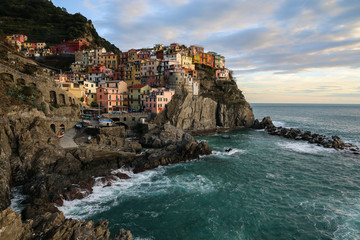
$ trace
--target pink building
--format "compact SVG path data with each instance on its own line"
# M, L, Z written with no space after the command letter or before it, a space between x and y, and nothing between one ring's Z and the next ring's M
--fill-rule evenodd
M100 84L100 88L99 86L96 91L97 97L97 102L100 106L102 110L106 112L121 111L127 111L128 109L128 99L127 86L126 82L122 81L108 81L108 82Z
M216 72L216 79L219 80L227 80L231 79L229 77L229 70L225 68L221 69L217 69Z
M145 104L145 111L154 113L158 114L159 113L164 109L166 108L167 104L171 101L172 97L175 93L175 91L166 89L164 88L153 88L148 96L145 96L144 102Z

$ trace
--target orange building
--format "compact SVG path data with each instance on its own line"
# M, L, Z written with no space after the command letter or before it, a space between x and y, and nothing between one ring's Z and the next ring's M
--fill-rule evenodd
M200 55L200 63L208 66L214 67L214 56L212 54L206 53L202 53L198 54Z
M99 63L106 66L106 68L117 69L119 65L119 56L113 53L105 53L107 54L100 55L99 59Z

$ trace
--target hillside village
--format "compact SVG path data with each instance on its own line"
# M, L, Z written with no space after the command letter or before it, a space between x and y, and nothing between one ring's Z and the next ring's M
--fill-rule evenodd
M229 71L225 66L225 58L215 52L204 52L204 47L194 46L187 47L174 42L168 46L157 44L152 48L133 49L117 54L107 52L105 48L90 49L90 44L84 40L64 41L58 45L49 47L44 43L28 43L26 35L14 34L6 38L9 44L13 45L18 51L22 51L25 56L30 57L67 54L74 55L75 61L71 65L71 72L60 72L56 74L54 80L57 86L67 91L86 105L103 113L138 112L160 113L165 108L176 92L180 95L187 94L198 96L200 89L197 67L200 66L211 69L215 74L217 81L230 81Z

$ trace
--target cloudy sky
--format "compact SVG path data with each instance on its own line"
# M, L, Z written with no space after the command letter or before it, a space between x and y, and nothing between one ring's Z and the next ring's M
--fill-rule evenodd
M208 51L216 51L226 57L226 66L235 72L239 88L243 91L249 102L288 103L360 103L360 0L216 0L58 0L52 0L56 6L64 7L71 13L79 12L92 20L99 34L117 46L123 51L133 48L151 47L157 43L168 44L174 42L187 45L201 45Z

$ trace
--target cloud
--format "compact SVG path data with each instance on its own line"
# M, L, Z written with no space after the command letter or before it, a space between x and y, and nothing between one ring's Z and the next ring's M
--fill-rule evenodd
M265 74L267 79L276 79L277 84L281 79L283 86L296 81L303 83L304 79L294 77L310 72L332 72L332 69L348 69L342 73L347 76L360 68L359 58L360 52L360 0L334 0L322 1L300 0L276 0L272 1L252 0L224 0L220 1L210 0L177 0L173 1L161 0L135 0L131 1L119 0L85 0L86 10L96 6L97 11L87 11L84 15L92 19L95 26L100 34L124 51L133 48L151 47L158 42L166 44L177 42L187 45L195 44L204 46L206 50L210 50L218 52L226 57L227 66L233 70L238 78L244 80L244 76L248 77L247 84L247 89L255 89L258 79L253 77L254 74ZM332 90L344 94L341 89L319 85L308 90L314 94ZM323 75L312 76L312 81L324 82ZM274 93L269 84L262 94ZM284 89L278 84L279 90ZM258 96L258 92L251 93Z

